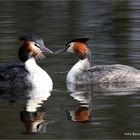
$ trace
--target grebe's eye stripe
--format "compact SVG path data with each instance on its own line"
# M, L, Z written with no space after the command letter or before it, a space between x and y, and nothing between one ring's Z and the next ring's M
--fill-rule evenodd
M34 45L37 47L41 47L39 45L35 43Z
M68 44L65 48L66 51L70 46L70 44Z

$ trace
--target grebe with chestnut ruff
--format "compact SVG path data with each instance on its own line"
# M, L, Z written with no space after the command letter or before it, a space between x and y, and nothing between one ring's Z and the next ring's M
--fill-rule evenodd
M39 36L34 33L29 33L22 35L19 37L20 43L20 47L18 53L19 59L24 63L18 64L7 64L0 67L0 86L3 87L10 87L17 88L15 87L27 88L31 88L29 87L36 88L40 88L50 90L48 91L52 90L53 84L52 80L46 71L45 71L36 63L36 59L40 59L44 57L45 56L44 53L53 53L52 51L45 47L44 42Z
M118 64L110 65L100 65L91 67L90 62L88 59L88 56L89 50L87 46L87 41L90 39L88 38L77 38L70 41L66 44L65 48L61 49L54 53L58 53L66 51L72 53L74 53L77 57L78 55L79 60L70 70L67 75L66 80L66 81L70 83L83 84L96 84L96 83L100 84L107 83L107 84L112 83L124 83L131 82L136 83L140 82L140 71L130 66Z

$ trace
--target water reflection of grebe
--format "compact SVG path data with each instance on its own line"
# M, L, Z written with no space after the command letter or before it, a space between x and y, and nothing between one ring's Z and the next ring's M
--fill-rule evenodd
M41 127L41 124L44 124L42 123L46 121L44 120L45 112L41 112L37 111L35 112L21 111L20 114L21 121L24 123L25 127L27 133L31 133L40 131Z
M76 110L68 111L70 116L70 118L72 121L81 122L86 122L90 120L90 111L88 107L80 107Z
M41 108L44 103L48 98L51 95L49 91L45 93L38 89L35 88L30 91L28 97L30 98L26 101L26 105L25 110L20 112L20 118L23 123L25 126L26 132L29 133L33 133L37 132L42 133L46 133L47 124L51 123L52 122L47 122L45 119L45 111L41 109ZM40 110L42 111L39 111Z
M72 121L79 122L85 122L90 121L92 109L92 103L91 94L88 90L87 92L85 87L83 87L73 84L71 84L67 83L67 87L68 91L70 94L70 96L78 102L78 109L77 106L75 110L69 110L68 113L68 118L72 120Z

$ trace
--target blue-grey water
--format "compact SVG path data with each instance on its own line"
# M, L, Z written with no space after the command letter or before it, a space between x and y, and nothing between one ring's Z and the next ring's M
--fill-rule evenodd
M30 91L26 91L22 89L13 89L9 88L5 89L0 89L0 139L52 139L140 139L140 88L126 88L122 86L119 90L112 89L110 90L101 90L94 87L79 87L75 90L68 91L65 81L65 79L67 72L78 59L72 54L61 54L59 55L48 55L45 60L38 61L38 64L49 73L53 80L54 84L54 89L49 97L37 95L39 96L32 95ZM15 62L20 62L18 58L17 53L19 46L18 36L23 33L28 32L36 32L43 38L47 47L54 51L64 47L67 42L75 37L89 37L90 39L88 45L91 51L92 65L109 64L114 64L118 63L132 66L140 69L140 1L138 0L117 0L113 1L101 0L103 1L95 0L90 1L85 1L19 1L10 2L6 1L0 1L0 64Z

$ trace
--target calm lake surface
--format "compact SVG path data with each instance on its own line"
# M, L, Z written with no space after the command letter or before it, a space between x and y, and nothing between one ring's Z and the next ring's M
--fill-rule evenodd
M77 58L71 54L61 54L59 55L47 55L46 60L38 61L38 64L49 73L53 80L54 85L54 89L49 97L37 95L31 95L31 91L27 91L20 89L0 89L0 138L3 139L59 139L115 139L140 139L140 88L127 88L123 87L118 90L113 89L109 90L97 89L93 87L79 87L75 90L68 91L65 81L66 74L71 67L77 62ZM36 32L43 38L47 47L53 51L63 48L68 41L76 37L90 37L88 44L91 51L92 65L110 64L114 64L118 63L132 66L140 69L140 0L134 0L110 1L105 0L99 1L100 0L90 1L48 1L14 2L0 1L0 64L15 62L20 62L17 56L17 52L19 47L18 36L23 33L28 32Z

